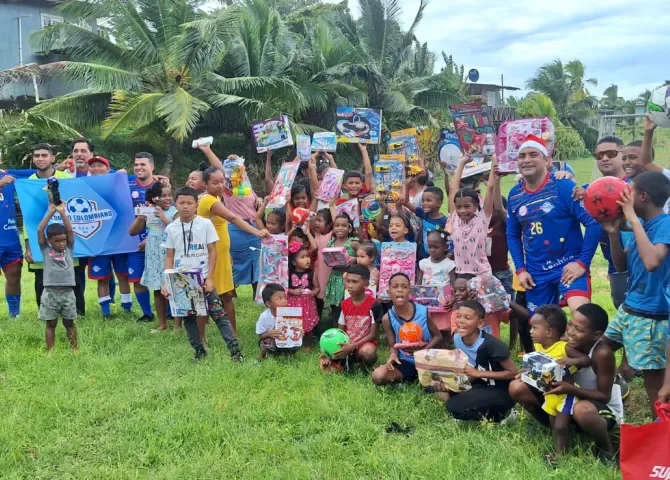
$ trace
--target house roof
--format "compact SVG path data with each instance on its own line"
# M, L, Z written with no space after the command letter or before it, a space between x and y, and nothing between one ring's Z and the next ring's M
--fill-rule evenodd
M479 90L480 91L484 89L491 90L503 90L518 91L522 89L520 88L511 86L503 85L505 86L494 84L472 83L467 83L467 89L475 91Z

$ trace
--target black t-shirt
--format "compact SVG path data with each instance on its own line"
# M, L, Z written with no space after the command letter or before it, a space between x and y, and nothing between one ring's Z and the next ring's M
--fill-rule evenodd
M459 333L454 336L454 343L456 347L466 353L472 366L481 371L490 371L497 372L505 370L500 363L510 358L510 352L507 346L503 342L484 331L481 331L480 336L474 344L469 346L465 345ZM508 388L510 381L492 380L481 379L474 383L482 383L506 390Z

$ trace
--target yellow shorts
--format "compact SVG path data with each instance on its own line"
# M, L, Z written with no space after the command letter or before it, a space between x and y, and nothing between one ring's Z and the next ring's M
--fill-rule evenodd
M559 412L568 415L573 415L574 406L578 400L575 396L564 394L549 394L544 396L544 401L542 408L548 415L555 416Z

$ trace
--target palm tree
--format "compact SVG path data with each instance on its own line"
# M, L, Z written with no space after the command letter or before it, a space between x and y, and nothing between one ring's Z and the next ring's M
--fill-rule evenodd
M646 106L652 94L652 90L646 89L638 95L637 100L638 100L644 103Z
M598 81L592 78L585 80L585 67L580 61L576 60L569 62L565 65L560 60L556 60L551 63L544 65L539 69L534 77L528 80L527 86L531 91L544 94L551 99L556 109L558 119L562 124L571 126L577 130L589 148L593 148L597 139L597 130L592 123L597 117L596 113L597 101L586 88L587 84L596 86Z
M550 117L554 122L558 121L557 111L551 99L547 96L543 94L533 94L531 93L519 103L516 106L516 111L519 116L523 118L545 117Z

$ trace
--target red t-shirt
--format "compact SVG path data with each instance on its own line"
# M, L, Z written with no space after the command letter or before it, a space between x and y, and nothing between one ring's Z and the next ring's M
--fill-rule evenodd
M352 344L369 335L371 331L373 323L380 324L384 313L382 305L372 297L366 296L362 303L358 305L354 304L353 298L350 297L344 300L341 305L341 314L338 323L348 335Z

